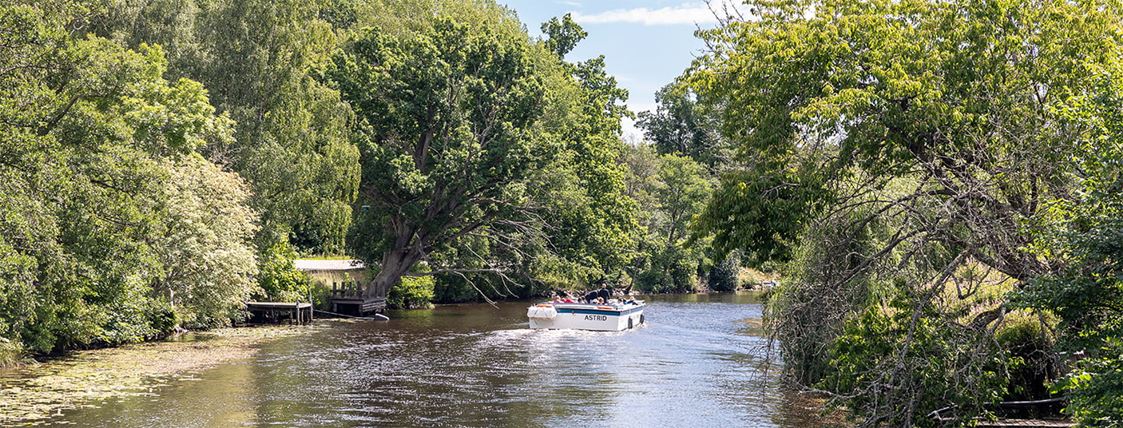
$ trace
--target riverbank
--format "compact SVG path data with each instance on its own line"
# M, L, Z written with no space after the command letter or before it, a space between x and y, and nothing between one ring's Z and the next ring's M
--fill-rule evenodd
M27 363L0 370L0 426L16 424L32 424L68 410L90 405L95 401L123 397L153 395L154 389L173 381L189 378L200 371L215 366L249 358L256 352L258 346L272 340L314 332L314 327L290 326L260 326L231 328L188 333L169 340L74 352L66 356L39 363Z

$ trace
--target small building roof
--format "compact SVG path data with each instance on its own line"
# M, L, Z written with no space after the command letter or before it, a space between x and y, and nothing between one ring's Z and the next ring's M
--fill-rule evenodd
M295 269L303 271L346 271L363 269L366 267L361 260L354 259L348 260L318 260L298 259L294 261Z

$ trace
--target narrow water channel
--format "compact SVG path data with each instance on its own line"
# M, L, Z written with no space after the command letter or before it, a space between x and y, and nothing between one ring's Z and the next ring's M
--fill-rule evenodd
M268 342L252 358L207 369L192 379L176 381L147 396L114 399L62 414L49 423L77 426L147 426L176 427L231 426L681 426L770 426L793 427L821 425L813 405L777 385L778 362L766 362L767 342L758 327L762 308L753 295L695 295L651 297L645 327L619 333L560 331L533 331L526 328L525 303L447 306L432 310L393 313L391 322L330 322L317 333Z

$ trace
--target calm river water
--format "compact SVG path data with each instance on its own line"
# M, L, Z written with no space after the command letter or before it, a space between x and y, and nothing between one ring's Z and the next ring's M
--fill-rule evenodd
M766 363L767 343L758 326L762 308L753 295L652 296L646 311L647 326L620 333L527 330L524 303L447 306L433 310L392 313L392 322L321 322L314 334L269 342L251 359L207 369L192 380L177 381L156 390L154 396L115 399L87 408L69 411L50 422L84 426L200 427L205 426L529 426L786 426L821 426L814 404L777 386L777 363Z

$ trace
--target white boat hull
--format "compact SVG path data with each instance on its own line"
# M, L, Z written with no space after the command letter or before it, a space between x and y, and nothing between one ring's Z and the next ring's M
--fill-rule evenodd
M644 304L630 305L609 309L605 306L569 304L560 304L553 307L555 313L552 317L538 316L529 316L529 326L533 329L570 329L600 331L620 331L636 327L644 323L645 319L643 314ZM529 312L533 313L535 308L533 306Z

